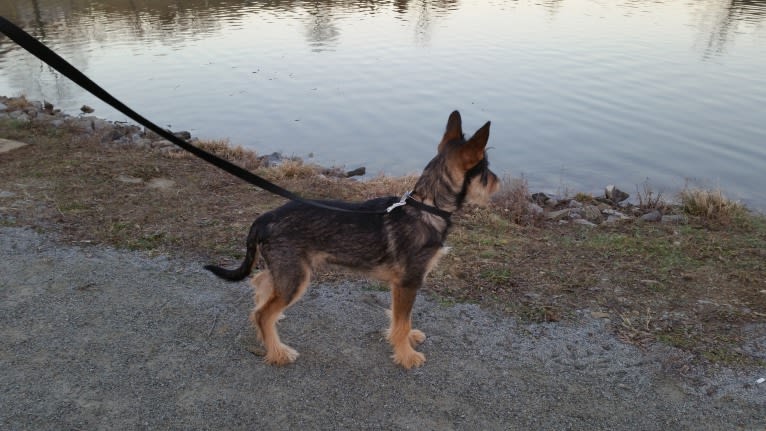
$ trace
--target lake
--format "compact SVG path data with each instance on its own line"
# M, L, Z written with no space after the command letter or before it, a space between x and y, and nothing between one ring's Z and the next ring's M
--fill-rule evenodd
M467 134L491 119L490 159L496 172L526 178L532 192L572 193L580 191L598 193L612 183L632 194L645 183L670 198L687 184L721 189L755 209L766 209L766 1L564 0L512 1L487 0L357 1L89 0L3 0L0 13L39 38L123 102L156 123L203 138L224 138L265 155L274 151L300 156L324 165L367 166L368 175L417 173L434 154L450 111L460 109ZM127 119L55 72L2 36L0 40L0 94L48 101L74 115L84 103L96 108L95 114L114 121Z

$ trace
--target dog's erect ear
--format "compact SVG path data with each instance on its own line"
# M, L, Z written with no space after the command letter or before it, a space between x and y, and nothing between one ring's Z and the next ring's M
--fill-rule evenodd
M488 122L478 130L475 133L460 149L461 161L463 165L463 169L467 170L473 167L484 158L485 148L488 142L490 126L491 122Z
M444 135L440 143L438 148L438 152L441 152L444 148L447 142L457 139L462 139L463 135L462 128L462 122L460 114L458 111L453 111L449 117Z

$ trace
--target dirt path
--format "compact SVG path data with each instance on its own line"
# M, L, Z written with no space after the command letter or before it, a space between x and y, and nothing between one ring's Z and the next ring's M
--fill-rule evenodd
M416 306L415 323L430 336L420 348L429 360L423 368L407 372L393 365L380 331L386 324L387 293L349 284L314 286L280 325L284 340L302 353L297 363L284 369L264 365L254 353L258 346L246 319L251 299L246 283L225 284L201 270L201 262L184 262L98 247L72 247L27 229L0 228L0 370L0 429L92 429L609 429L640 430L763 429L766 425L766 384L755 383L761 375L723 370L685 370L685 377L676 372L684 358L672 350L642 351L613 339L601 321L585 315L577 326L554 324L523 325L488 313L473 305L444 306L422 294Z

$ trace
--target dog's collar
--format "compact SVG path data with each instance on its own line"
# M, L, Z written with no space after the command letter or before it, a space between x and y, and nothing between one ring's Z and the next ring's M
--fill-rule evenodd
M387 214L396 208L408 204L418 209L438 216L446 220L449 220L451 216L451 212L449 212L414 199L412 196L412 191L407 191L399 201L389 206L386 210Z

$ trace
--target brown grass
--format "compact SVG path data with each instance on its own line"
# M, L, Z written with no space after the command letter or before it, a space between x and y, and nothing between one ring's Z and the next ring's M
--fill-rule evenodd
M261 167L261 161L256 152L245 149L240 146L231 146L227 139L222 139L218 140L200 140L195 144L202 149L238 165L246 169L252 170ZM178 148L165 154L170 158L193 159L195 156Z
M692 215L689 226L626 222L592 229L546 222L529 213L527 181L506 178L494 204L488 208L467 208L456 214L448 243L452 249L427 279L427 288L446 301L470 301L508 313L524 321L572 321L585 318L609 318L613 332L631 343L663 342L684 350L699 359L730 364L765 365L742 351L749 325L766 323L766 264L766 221L723 198L721 193L689 193L684 208ZM20 126L0 121L0 136L33 144L0 155L0 189L13 194L0 199L0 224L56 230L64 240L82 244L102 244L190 258L202 262L233 263L241 259L248 227L255 217L285 201L249 185L196 159L163 157L162 151L102 145L97 138L84 138L70 130L50 129L34 124ZM277 168L257 168L260 173L302 196L353 201L386 195L400 195L413 187L416 177L391 178L381 176L365 181L323 175L310 165L292 162ZM166 190L151 188L150 181L159 178L172 180L176 185ZM741 216L747 223L719 224L712 230L710 220L730 220ZM228 156L235 159L247 158L235 150ZM220 142L218 151L227 151Z
M636 195L638 202L638 206L643 210L658 210L664 212L670 205L664 199L662 192L655 192L651 187L648 181L646 181L640 186L636 185Z
M704 223L714 226L727 226L739 224L746 220L747 210L743 205L727 198L720 189L713 190L697 188L686 188L680 192L679 198L683 211L687 214L698 218Z
M527 181L524 177L518 178L511 178L509 175L502 178L500 189L493 197L492 201L494 206L507 216L511 223L522 225L541 223L542 218L542 213L537 213L533 211L529 197L530 195Z

